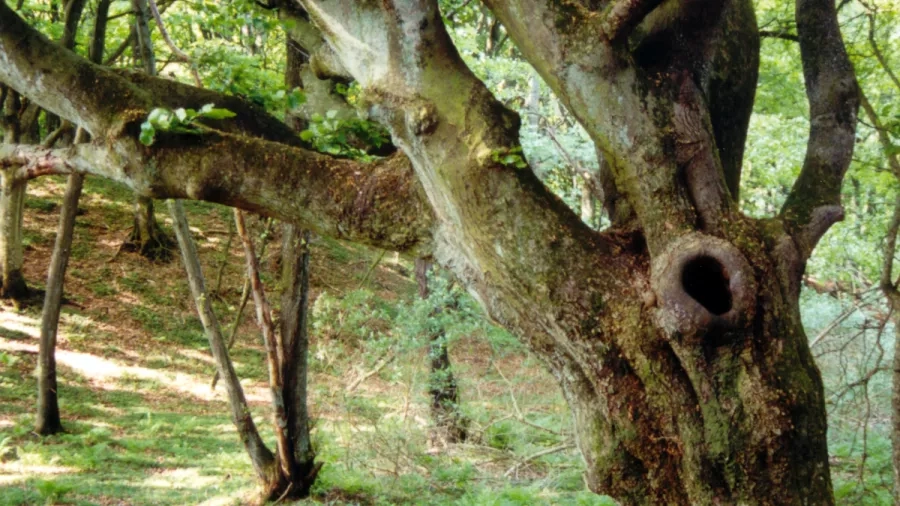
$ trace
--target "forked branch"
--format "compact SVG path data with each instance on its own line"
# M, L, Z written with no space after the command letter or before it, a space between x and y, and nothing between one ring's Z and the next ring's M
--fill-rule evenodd
M796 12L797 28L810 111L810 130L806 155L802 169L780 213L792 232L804 258L808 257L821 237L833 223L842 218L843 213L834 211L840 204L841 185L853 152L859 104L859 91L853 68L845 50L837 20L837 10L832 0L796 0Z

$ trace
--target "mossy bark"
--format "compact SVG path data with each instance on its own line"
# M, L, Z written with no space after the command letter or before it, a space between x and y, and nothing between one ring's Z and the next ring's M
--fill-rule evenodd
M836 217L837 191L852 152L856 114L855 81L838 32L833 1L798 0L797 15L808 95L815 114L806 163L781 215L753 220L740 214L733 193L738 155L730 151L744 134L745 117L722 126L708 105L711 86L718 88L716 103L741 103L734 111L749 111L746 85L711 82L714 67L726 82L737 76L712 63L727 23L746 10L713 3L665 3L646 12L647 2L626 3L607 11L602 4L529 0L487 1L517 46L593 138L605 160L628 223L595 232L540 183L531 170L502 162L517 147L519 118L495 99L462 61L445 30L435 3L424 0L343 3L336 0L300 1L340 65L361 85L361 102L388 130L403 153L368 166L311 154L280 135L270 122L235 122L229 132L211 131L192 137L163 134L149 150L133 139L150 103L165 103L163 88L187 93L187 88L84 69L91 79L110 78L109 89L135 89L114 112L127 108L112 121L107 105L75 92L73 100L45 99L58 113L79 118L105 135L106 144L48 153L19 146L6 157L29 162L29 170L87 170L128 182L146 194L210 200L270 214L333 235L419 254L429 254L453 272L496 322L517 333L554 374L574 414L578 445L586 460L588 486L628 504L833 504L827 453L823 389L799 319L799 282L812 247ZM0 78L21 86L34 76L45 80L35 97L60 88L56 79L27 58L45 50L51 63L66 60L35 38L0 3L0 48L16 73L0 68ZM758 51L750 41L731 45L724 52ZM737 33L754 35L752 16L745 16ZM729 62L753 61L753 54L730 54Z
M10 181L6 176L0 176L0 224L0 298L7 298L20 301L27 297L29 291L22 272L24 256L22 242L22 235L24 204L27 186L26 181Z

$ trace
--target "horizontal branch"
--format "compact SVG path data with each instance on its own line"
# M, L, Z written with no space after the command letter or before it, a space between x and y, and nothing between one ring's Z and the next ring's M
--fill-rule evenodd
M431 241L433 216L407 159L399 155L366 164L350 160L336 159L300 148L226 133L210 131L201 135L160 135L153 147L147 148L130 137L119 138L113 143L97 142L56 149L27 145L0 145L0 169L14 172L14 178L27 179L50 174L81 173L102 176L125 184L139 194L155 198L174 198L203 200L240 208L294 223L325 235L398 251L428 252Z
M799 37L791 32L782 31L760 30L759 35L764 38L773 38L785 40L795 42L799 42Z

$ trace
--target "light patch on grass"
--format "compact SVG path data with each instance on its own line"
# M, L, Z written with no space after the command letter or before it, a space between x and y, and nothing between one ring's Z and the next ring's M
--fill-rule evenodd
M79 472L79 469L72 467L56 465L40 464L30 464L20 461L0 463L0 485L6 485L24 481L35 476L45 476L70 474Z
M212 486L221 480L221 477L213 476L205 476L200 474L198 468L178 468L174 469L164 469L147 477L140 486L162 488L180 488L201 489Z
M141 381L156 382L164 388L192 396L197 400L210 401L225 398L209 388L208 378L202 378L188 373L163 371L139 366L123 364L114 360L86 353L57 349L55 354L57 363L67 367L89 379L92 385L107 390L119 390L121 381ZM27 342L0 340L0 350L36 354L38 350L39 331L27 317L4 311L0 315L0 326L27 333L31 339ZM264 388L252 384L244 384L246 398L251 402L267 402L269 398ZM61 341L65 335L60 332Z

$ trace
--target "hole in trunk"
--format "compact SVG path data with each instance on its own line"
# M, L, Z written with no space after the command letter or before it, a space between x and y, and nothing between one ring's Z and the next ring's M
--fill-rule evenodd
M692 297L711 313L715 315L723 315L732 309L732 297L729 285L729 279L722 264L715 258L708 256L699 256L688 261L683 270L682 277L682 284L686 293Z

